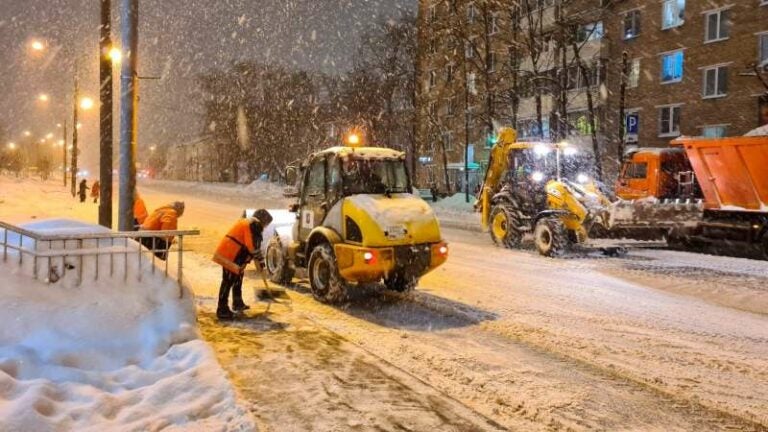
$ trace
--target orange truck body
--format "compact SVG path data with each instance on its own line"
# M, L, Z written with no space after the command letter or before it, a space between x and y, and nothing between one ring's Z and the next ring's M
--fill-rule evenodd
M768 212L768 137L757 137L735 137L716 139L694 138L681 138L672 142L672 146L679 146L684 149L695 174L704 200L704 209L711 210L761 212Z
M705 138L680 138L672 141L670 149L640 149L632 154L622 167L616 186L617 197L629 200L649 197L664 198L678 198L678 174L685 171L693 171L706 210L758 212L768 212L768 136L751 137Z

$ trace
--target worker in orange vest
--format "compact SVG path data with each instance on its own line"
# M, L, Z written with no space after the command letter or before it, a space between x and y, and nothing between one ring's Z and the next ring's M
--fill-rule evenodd
M264 259L261 249L264 229L272 222L272 215L265 209L259 209L250 217L244 218L235 223L219 244L212 260L223 267L223 271L218 300L217 318L221 320L232 319L234 314L228 305L230 290L232 294L232 309L237 312L241 312L250 308L242 300L242 285L245 268L252 260L258 261L263 272L264 264Z
M158 231L162 230L175 231L178 227L178 218L183 215L185 207L184 202L176 202L156 209L141 225L141 230L150 231ZM163 260L167 259L168 250L172 243L174 236L165 238L163 237L145 237L141 238L141 243L153 252L157 258Z
M134 217L134 226L139 227L143 224L149 215L144 201L139 195L136 191L135 195L133 211Z

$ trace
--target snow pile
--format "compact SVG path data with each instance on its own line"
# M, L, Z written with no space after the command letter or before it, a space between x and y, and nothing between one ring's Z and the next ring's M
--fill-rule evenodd
M474 204L476 199L472 194L467 204L465 193L461 192L431 204L440 221L441 225L447 227L464 229L472 231L480 231L480 214L474 211Z
M33 279L33 260L25 255L23 266L18 266L18 255L9 252L8 260L0 263L0 380L0 430L18 431L89 430L254 430L253 421L237 404L234 392L210 348L198 339L192 295L161 271L152 272L151 262L145 257L139 266L138 253L117 256L111 264L109 258L101 258L98 263L99 279L95 278L97 266L95 258L86 256L81 263L78 257L52 259L58 281L48 285L45 280L48 267L45 259L38 260L38 280ZM50 233L83 234L105 232L103 228L75 221L53 220L24 225L27 230ZM95 240L85 241L84 248L96 247ZM139 246L130 240L128 247L134 250ZM49 249L62 248L59 241ZM9 232L9 241L19 239ZM110 278L110 264L115 274Z

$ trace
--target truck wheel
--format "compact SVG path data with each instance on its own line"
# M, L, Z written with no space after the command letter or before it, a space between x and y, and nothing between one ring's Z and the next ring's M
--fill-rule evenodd
M410 277L403 274L394 274L384 279L384 283L387 289L393 291L404 293L410 292L414 290L418 284L419 278L417 277Z
M517 218L513 216L512 209L504 205L498 205L493 207L490 216L490 235L493 242L498 246L503 246L509 249L518 248L522 240L522 233L517 229L518 223Z
M557 217L544 217L537 222L534 233L534 239L537 249L541 255L549 257L557 257L561 256L567 251L569 243L567 231L562 221Z
M267 272L269 279L274 282L283 285L290 284L295 273L295 270L285 255L279 238L273 237L268 244L266 251L265 262L265 269Z
M325 243L314 248L310 256L309 265L309 276L312 293L315 298L320 301L326 303L335 303L341 300L344 296L346 292L346 287L344 281L339 274L334 252L329 244Z

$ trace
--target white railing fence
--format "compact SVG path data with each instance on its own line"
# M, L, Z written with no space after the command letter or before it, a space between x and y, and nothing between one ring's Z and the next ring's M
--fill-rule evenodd
M82 233L50 234L32 231L0 221L0 249L4 263L15 260L21 268L31 263L32 276L47 283L55 283L64 278L69 270L77 272L76 285L81 285L85 276L92 276L95 281L105 277L107 272L109 278L122 277L127 281L133 261L137 265L136 277L141 281L143 271L142 266L149 263L153 275L162 265L166 278L169 272L169 260L159 260L154 253L166 252L169 259L172 253L177 253L176 276L180 289L182 284L184 243L184 237L199 235L199 230ZM166 249L164 243L154 239L170 239L171 247ZM83 271L86 267L92 271L93 275L85 275ZM144 241L150 247L139 245L141 239L153 239ZM92 260L95 265L83 266L86 260ZM156 262L161 261L160 267Z

